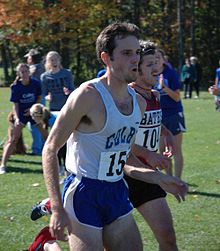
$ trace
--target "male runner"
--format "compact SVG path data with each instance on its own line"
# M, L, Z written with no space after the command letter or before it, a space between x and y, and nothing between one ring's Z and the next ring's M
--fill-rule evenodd
M157 74L156 76L157 69L155 53L156 49L151 42L143 42L142 40L141 47L142 47L141 56L139 64L139 72L138 77L132 85L136 92L145 98L147 106L137 134L135 143L146 148L145 155L147 154L147 157L143 156L145 150L141 147L135 154L140 157L140 160L153 167L165 168L169 166L169 157L154 153L159 149L160 138L161 132L164 136L170 136L172 135L166 128L162 127L162 133L161 129L162 112L160 106L159 93L151 88L155 85ZM128 176L125 176L129 186L129 198L134 206L144 218L152 230L159 244L159 251L174 251L178 250L172 220L171 212L165 198L167 193L159 186L160 185L147 183L143 181L134 179ZM170 142L169 137L165 137L167 140L168 138L166 145L172 154L172 145L168 144Z
M51 235L61 240L65 240L64 229L68 229L69 244L70 250L103 250L103 245L109 250L142 250L141 239L135 222L131 214L132 206L128 198L128 190L123 179L123 166L130 152L131 145L134 141L137 130L145 108L145 103L141 96L137 96L132 88L127 84L136 80L138 64L140 56L139 33L138 27L132 24L124 23L114 23L103 30L97 39L96 46L98 56L106 66L107 74L102 78L89 81L83 84L71 94L67 102L61 111L55 123L45 144L43 152L43 164L45 181L50 198L52 214L50 221ZM68 171L73 174L65 184L64 205L61 199L59 187L57 151L67 140L67 149L66 166Z
M64 228L68 228L70 250L103 250L103 246L108 250L143 250L137 227L130 213L132 208L128 196L127 187L123 180L123 169L126 159L128 168L131 168L130 164L143 167L142 163L130 152L137 131L146 105L142 97L134 92L127 84L136 80L139 59L140 47L138 40L138 28L133 24L116 23L109 26L103 30L97 40L97 53L106 66L107 72L103 77L86 82L73 92L58 117L45 145L43 159L45 181L49 193L52 214L50 222L50 230L53 236L61 240L65 239ZM64 209L62 203L59 188L56 153L67 139L67 168L72 174L66 181L64 188ZM170 190L177 187L165 175L144 167L149 173L149 181L161 184L168 182L165 186ZM180 197L184 197L181 191L177 188ZM177 185L182 186L181 181Z

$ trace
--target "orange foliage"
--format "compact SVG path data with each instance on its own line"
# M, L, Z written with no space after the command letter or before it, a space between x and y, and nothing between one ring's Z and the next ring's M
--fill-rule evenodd
M95 28L102 24L103 20L113 17L118 13L114 2L109 1L98 3L94 0L83 0L79 1L71 0L63 0L59 3L50 5L46 9L42 0L19 0L21 1L13 0L9 0L7 1L1 1L0 6L0 11L1 15L0 20L0 27L4 32L4 36L14 42L24 44L36 41L40 41L43 43L51 40L51 37L56 40L73 37L81 32L83 36L90 29L94 31ZM58 29L56 32L56 36L55 38L51 29L53 25L58 25Z

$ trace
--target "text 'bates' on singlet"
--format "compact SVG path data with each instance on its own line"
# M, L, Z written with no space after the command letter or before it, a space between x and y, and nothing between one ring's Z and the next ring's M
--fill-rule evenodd
M104 180L112 182L117 181L123 177L123 167L130 151L130 147L133 142L141 120L141 112L136 97L135 91L128 86L128 91L133 100L133 112L129 115L125 115L120 112L116 106L110 93L99 79L94 79L91 83L93 84L101 96L106 110L106 121L104 127L99 132L89 133L83 133L78 131L74 131L69 138L67 142L67 149L66 166L68 171L75 174L80 177L82 176L95 179Z
M147 105L146 110L142 119L140 125L136 138L135 143L142 146L146 147L148 150L153 151L157 151L159 148L161 130L162 112L160 106L159 100L151 91L151 99L149 99L145 98Z

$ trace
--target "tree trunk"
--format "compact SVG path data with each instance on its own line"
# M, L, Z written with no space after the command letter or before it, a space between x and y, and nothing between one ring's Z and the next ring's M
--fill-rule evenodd
M183 25L183 0L178 0L177 3L177 14L178 32L178 64L178 69L180 73L182 67L184 55L184 44L183 40L184 36Z
M67 38L63 38L65 39L62 39L61 57L62 57L62 64L64 68L69 68L70 64L70 58L69 43L69 39Z
M134 11L133 16L134 14L134 18L133 22L139 27L140 27L140 0L134 0Z
M4 43L0 45L0 49L2 58L2 62L4 75L5 85L9 85L10 77L9 78L8 63L7 54L5 46L5 43Z
M193 0L191 0L191 55L195 55L196 44L195 41L195 11L194 13L195 5L195 1Z
M7 48L8 62L9 66L10 64L11 72L11 78L14 79L15 79L16 75L16 73L14 69L15 68L14 66L13 59L9 44L10 43L8 39L6 42L7 43L6 50Z
M77 60L76 65L77 65L76 72L76 77L75 81L76 83L80 83L81 81L80 76L81 64L81 60L80 45L80 40L78 36L77 41L77 57L76 55Z

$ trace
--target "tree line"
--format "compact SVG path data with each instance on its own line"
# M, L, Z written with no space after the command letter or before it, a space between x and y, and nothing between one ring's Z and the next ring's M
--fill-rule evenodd
M110 0L103 1L97 0L9 0L11 1L0 1L0 62L3 69L5 85L9 85L15 76L14 68L19 62L24 61L23 55L31 48L37 48L44 55L51 50L56 50L61 54L63 66L71 69L75 77L76 85L86 80L95 76L97 71L102 67L96 59L95 46L96 37L105 26L114 21L126 21L135 23L142 29L142 39L155 41L166 53L172 65L178 70L180 70L184 62L185 57L194 56L198 58L203 70L203 87L206 88L215 77L215 70L218 66L218 62L220 58L220 1L216 0Z

